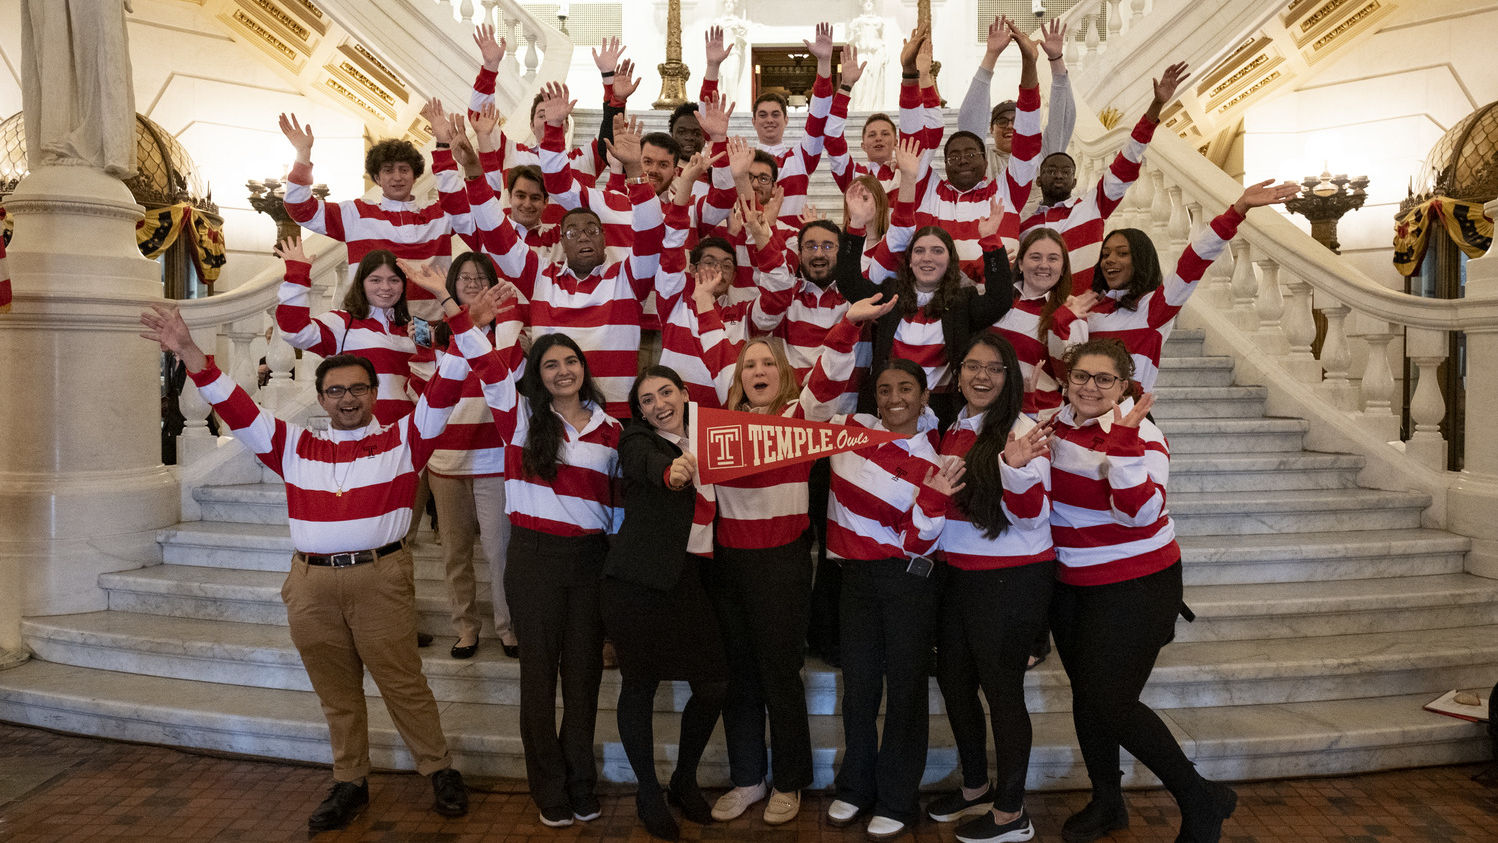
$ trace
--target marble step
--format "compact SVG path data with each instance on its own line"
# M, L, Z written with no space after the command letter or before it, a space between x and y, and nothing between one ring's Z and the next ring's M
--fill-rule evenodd
M1222 491L1264 491L1298 489L1344 489L1357 487L1357 474L1365 462L1360 456L1303 451L1295 453L1273 454L1181 454L1171 459L1168 493Z
M1215 585L1320 582L1337 580L1454 574L1464 571L1464 555L1470 547L1470 539L1437 530L1420 528L1396 530L1364 530L1353 532L1292 533L1254 536L1251 542L1230 536L1178 536L1185 563L1184 578L1187 585Z
M1483 626L1273 639L1179 642L1164 648L1144 697L1151 706L1182 707L1292 702L1392 695L1481 684L1498 671L1498 626ZM305 690L310 686L285 627L114 611L25 619L22 631L28 646L43 660L82 667L242 686ZM488 643L472 660L451 660L445 645L422 650L424 671L439 702L513 703L518 700L519 664ZM1057 658L1026 674L1027 694L1032 711L1067 711L1071 694ZM835 714L839 704L840 674L817 660L808 660L805 676L809 712ZM618 672L608 672L600 693L600 707L612 708L618 692ZM934 712L944 710L934 679L929 687ZM679 705L685 697L658 700L658 706ZM377 695L373 682L366 680L366 693Z
M1205 338L1205 331L1198 329L1185 329L1177 327L1166 340L1162 349L1162 362L1171 358L1188 357L1201 357L1203 353L1203 346Z
M1156 402L1151 412L1155 419L1162 423L1167 420L1189 418L1264 418L1267 388L1254 386L1177 386L1160 384L1154 390Z
M1308 423L1301 419L1268 417L1239 419L1162 419L1160 426L1168 438L1173 457L1183 454L1265 453L1302 452L1304 434L1308 429Z
M1336 490L1291 490L1268 492L1175 492L1168 496L1168 507L1179 535L1251 535L1264 533L1308 532L1419 527L1421 513L1430 503L1430 496L1422 493L1385 491L1355 488Z
M235 569L284 572L288 570L293 549L283 506L280 522L272 523L203 520L181 523L158 531L156 538L163 552L163 562L167 564L200 565ZM424 515L418 542L410 548L418 566L429 560L440 571L442 548L435 540Z
M306 691L245 688L72 667L34 660L0 675L0 719L65 732L322 764L330 763L326 726L314 695ZM1204 776L1225 781L1363 772L1412 766L1463 763L1486 758L1482 726L1420 710L1436 694L1423 692L1375 699L1157 710ZM458 767L467 775L523 779L525 765L518 735L518 708L511 704L452 703L442 706L443 727ZM1087 785L1069 713L1032 714L1034 741L1027 785L1031 790L1072 789ZM382 704L368 700L372 760L382 769L412 769L412 763ZM923 786L929 790L955 785L956 752L945 717L933 716ZM836 716L811 716L816 788L829 787L841 749L841 722ZM596 721L595 754L602 780L633 782L613 717L602 712ZM655 717L656 770L668 776L675 756L676 715L664 712ZM728 786L726 751L719 731L708 747L699 775L704 787ZM1130 787L1155 785L1155 779L1124 753L1124 783Z
M1186 356L1162 357L1157 385L1163 387L1224 387L1233 385L1234 361L1228 357Z

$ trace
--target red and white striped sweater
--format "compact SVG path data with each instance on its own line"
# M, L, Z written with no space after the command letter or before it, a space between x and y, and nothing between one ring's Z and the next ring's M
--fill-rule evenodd
M894 199L897 189L898 170L896 169L892 149L890 160L880 164L869 162L853 162L846 136L846 121L851 97L839 88L833 100L827 124L825 146L833 178L840 191L846 193L855 178L861 175L873 175L885 189L890 199ZM898 140L902 142L914 136L924 141L931 139L924 124L926 113L922 106L924 91L915 84L901 86L899 91ZM930 95L935 99L934 87Z
M428 464L428 472L445 477L491 477L504 475L504 448L492 412L487 404L477 372L471 371L462 386L462 391L445 431L439 438ZM498 326L507 331L518 333L523 326L523 307L517 303L503 309L496 317ZM512 355L504 363L513 370L520 367L520 350L517 344L498 353ZM493 342L497 325L492 324L480 330ZM439 368L442 358L451 352L461 353L453 346L447 351L436 351L436 357Z
M989 570L1046 561L1054 557L1051 533L1052 508L1050 495L1052 475L1049 459L1039 457L1017 470L1000 461L1001 509L1010 524L995 537L989 540L954 501L949 505L940 541L942 556L949 565L964 570ZM966 456L977 438L987 414L971 415L965 406L941 440L940 453L944 456ZM1021 414L1010 430L1015 436L1022 436L1035 426L1035 422Z
M1063 376L1061 358L1068 347L1087 341L1089 337L1087 321L1076 317L1072 311L1063 306L1053 313L1050 328L1043 342L1038 335L1040 315L1046 303L1047 295L1022 298L1023 284L1017 284L1014 305L990 330L1007 340L1015 350L1025 384L1034 388L1025 391L1022 412L1032 417L1040 413L1054 410L1061 406L1060 380Z
M418 478L450 416L470 367L462 355L448 355L413 411L387 426L376 421L358 430L311 431L275 417L269 410L258 407L246 392L210 363L204 370L191 374L193 381L237 437L260 460L285 480L292 545L301 552L328 554L377 548L403 538L408 529ZM454 332L487 345L463 312L448 320Z
M932 554L942 533L948 498L923 484L928 472L940 467L936 447L939 436L935 416L929 410L921 417L917 433L909 438L832 456L827 528L828 553L831 557L849 560L874 560L926 556ZM876 415L833 416L832 422L876 430L887 430Z

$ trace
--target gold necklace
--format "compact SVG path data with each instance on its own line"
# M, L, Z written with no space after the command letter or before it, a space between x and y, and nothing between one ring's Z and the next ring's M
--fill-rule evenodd
M347 481L353 465L353 460L349 463L342 479L338 479L338 463L337 454L338 442L332 442L333 448L332 473L336 488L335 497L341 497L344 491L344 485Z

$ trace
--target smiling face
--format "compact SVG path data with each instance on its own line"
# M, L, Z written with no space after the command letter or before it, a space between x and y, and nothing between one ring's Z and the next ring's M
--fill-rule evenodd
M676 159L670 150L648 143L641 146L641 162L642 174L646 176L658 195L665 194L676 174Z
M1098 417L1112 410L1124 396L1128 384L1120 375L1117 365L1110 357L1102 354L1086 354L1077 359L1070 370L1066 387L1066 395L1079 421ZM1105 388L1098 385L1096 378L1090 376L1084 384L1078 384L1070 378L1086 375L1112 375L1114 382Z
M885 120L871 120L864 125L861 147L870 162L877 164L889 162L893 157L896 141L896 134L893 124Z
M986 172L986 161L984 151L980 143L971 137L961 136L953 139L946 148L945 155L947 180L959 190L967 190L982 181Z
M370 272L365 278L363 284L366 298L371 307L384 308L394 307L400 300L405 284L394 268L382 265Z
M601 224L597 218L587 213L573 213L564 218L561 227L563 249L569 267L577 277L585 277L605 261L604 238Z
M736 264L734 254L715 246L707 246L702 248L698 262L692 266L696 283L709 287L716 298L727 293L736 272Z
M1105 282L1110 290L1122 289L1128 286L1133 277L1133 261L1129 242L1124 235L1116 233L1104 241L1100 254L1099 269Z
M959 370L958 385L971 415L977 415L988 410L998 400L1007 375L1002 358L997 350L989 345L981 343L975 345L964 358Z
M774 401L778 393L780 382L780 373L778 363L768 344L763 342L757 342L750 345L743 354L740 381L745 397L752 409L769 407Z
M516 177L509 192L510 198L510 216L513 221L529 230L533 230L541 224L543 213L548 202L548 198L541 185L527 177Z
M705 137L696 113L687 113L676 119L669 132L681 147L683 156L687 158L703 149L705 142Z
M839 239L833 232L821 227L813 227L806 230L799 238L799 258L802 275L809 280L821 286L826 286L831 281L837 262L837 254Z
M1023 293L1024 298L1032 298L1043 295L1051 290L1063 277L1066 254L1061 244L1047 237L1038 237L1029 245L1021 256L1019 266L1022 277Z
M879 416L885 427L892 431L914 434L919 417L929 398L928 392L922 389L914 376L898 368L886 368L877 378L875 390L876 407Z
M1042 163L1037 174L1036 183L1041 189L1043 202L1048 205L1063 201L1070 197L1076 185L1076 173L1074 161L1065 153L1056 153L1046 158Z
M459 266L456 279L457 301L460 305L469 305L481 295L492 284L478 262L470 259Z
M909 261L917 292L932 292L938 287L950 264L952 256L941 238L932 233L918 237L909 250Z
M991 135L994 141L996 149L1002 154L1007 155L1011 154L1012 149L1014 110L1001 111L999 115L990 125Z
M766 205L772 197L775 183L775 176L772 169L769 165L759 161L755 161L749 166L748 175L756 200L760 206Z
M564 344L558 343L550 348L543 354L539 363L539 373L542 384L552 397L553 401L575 398L581 389L584 374L583 361L577 353Z
M781 143L787 123L787 117L784 110L779 103L772 100L765 100L756 105L753 117L753 123L759 142L765 146L775 146Z
M377 396L377 385L370 381L368 373L362 366L350 365L329 369L324 374L322 387L318 395L318 404L328 414L331 428L343 430L359 429L368 425L373 417L373 409ZM356 395L350 389L365 390L362 395Z
M686 393L665 377L649 377L642 381L637 390L636 397L643 417L654 429L679 435L684 435L685 406L687 402Z
M381 165L375 181L382 191L384 197L396 201L409 201L411 197L411 190L415 180L415 176L410 164L403 161L387 161Z

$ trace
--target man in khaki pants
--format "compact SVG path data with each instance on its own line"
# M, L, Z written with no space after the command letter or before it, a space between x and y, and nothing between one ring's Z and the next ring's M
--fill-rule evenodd
M283 421L264 410L205 358L176 309L156 305L140 317L147 330L141 335L180 357L201 393L257 457L286 480L291 539L297 550L282 591L291 634L328 721L335 782L326 799L309 818L310 832L343 828L368 804L368 734L362 670L367 667L420 773L431 777L435 800L432 809L447 817L466 814L468 795L460 773L452 768L435 701L423 675L417 647L412 558L403 545L418 473L431 454L432 443L446 425L469 366L460 354L449 354L413 412L384 428L372 420L377 384L372 364L361 356L337 355L323 360L316 372L317 399L330 418L330 430L320 434ZM448 298L442 302L454 334L473 329L469 315ZM489 321L498 293L474 305L474 317ZM436 275L437 297L447 296Z

